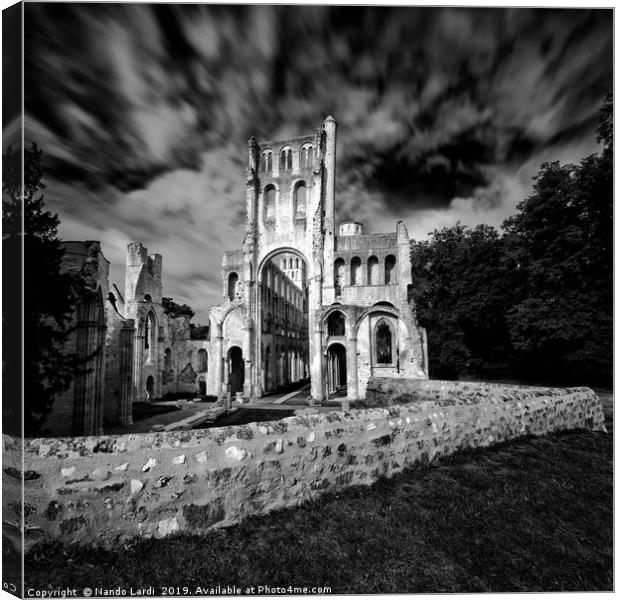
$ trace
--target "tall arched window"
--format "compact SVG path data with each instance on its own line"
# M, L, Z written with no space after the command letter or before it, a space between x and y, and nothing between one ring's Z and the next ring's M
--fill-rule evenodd
M171 351L170 347L165 350L164 357L164 368L167 372L168 371L172 369Z
M300 169L308 169L312 168L313 164L313 147L310 145L305 145L300 150Z
M144 331L144 347L148 352L147 357L147 361L152 361L153 355L157 342L157 327L154 314L150 311L145 320Z
M376 362L379 364L392 364L393 361L392 356L392 330L389 324L385 320L381 320L377 325L375 331L375 352Z
M262 155L261 168L262 172L271 172L272 168L272 151L264 151Z
M345 336L345 317L343 313L339 311L334 311L329 317L327 322L328 336Z
M334 264L334 283L336 296L340 296L344 282L344 259L338 258Z
M292 148L283 148L280 153L280 171L288 170L292 169Z
M197 372L204 372L208 371L208 355L206 350L201 348L197 353Z
M396 273L395 269L396 261L395 257L392 255L388 255L385 259L385 284L392 284L396 282Z
M359 257L354 257L351 261L351 285L361 285L361 261Z
M228 279L228 298L233 301L236 297L237 290L238 276L236 272L230 272Z
M376 256L372 256L368 259L367 266L367 279L368 285L379 285L379 267L378 260Z
M305 182L302 181L296 184L294 195L295 201L295 217L305 217L306 213L306 194L307 190Z
M265 188L264 193L264 216L265 220L275 220L275 201L276 191L274 185L270 185Z

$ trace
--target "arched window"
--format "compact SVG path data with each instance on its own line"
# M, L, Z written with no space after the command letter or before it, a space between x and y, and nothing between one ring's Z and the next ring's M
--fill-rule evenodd
M270 185L265 188L264 193L264 216L265 220L275 220L275 201L276 191L274 185Z
M280 171L288 170L292 169L292 148L283 148L280 153Z
M396 282L396 273L395 269L396 261L395 257L392 255L388 255L385 259L385 284L392 284Z
M168 371L172 369L171 350L170 348L167 348L164 353L164 368L167 372Z
M147 361L152 361L153 353L157 343L157 326L153 312L149 312L144 323L144 346L145 350L148 350Z
M144 297L144 301L147 302L152 302L152 298L150 294L145 294Z
M265 151L262 155L261 168L262 172L271 172L272 170L272 152L270 151Z
M361 261L359 257L354 257L351 261L351 285L361 285Z
M344 259L338 258L334 264L334 283L336 296L340 296L344 282Z
M201 348L197 353L197 372L204 372L208 371L208 355L206 350Z
M379 364L392 364L392 331L390 325L385 320L381 320L377 325L375 332L375 350L376 362Z
M313 147L310 145L305 145L300 150L300 169L308 169L312 168L313 164Z
M295 217L305 217L306 213L306 194L307 190L305 182L302 181L296 184L294 195L295 201Z
M238 276L236 272L231 272L228 277L228 298L233 301L236 297L237 290Z
M379 269L378 260L376 256L372 256L368 259L367 266L367 279L368 285L379 285Z
M328 332L328 336L345 336L345 317L343 313L339 311L335 311L328 317L327 326Z

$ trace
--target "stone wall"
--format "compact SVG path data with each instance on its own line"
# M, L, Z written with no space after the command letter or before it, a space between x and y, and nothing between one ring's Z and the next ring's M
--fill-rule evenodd
M325 492L357 484L369 484L417 462L425 462L466 448L487 446L528 434L538 435L561 429L582 428L605 430L599 397L588 388L552 389L404 380L393 381L394 386L411 386L422 394L409 404L347 412L313 413L307 411L280 421L212 429L117 436L25 440L25 549L40 539L59 539L65 542L111 546L136 536L160 537L183 529L194 533L239 522L248 515L263 514L282 507L298 505ZM4 483L7 497L19 501L22 471L19 441L5 436ZM19 520L6 499L4 508L5 531L16 545L20 539ZM369 386L375 395L391 394L388 380L371 380Z

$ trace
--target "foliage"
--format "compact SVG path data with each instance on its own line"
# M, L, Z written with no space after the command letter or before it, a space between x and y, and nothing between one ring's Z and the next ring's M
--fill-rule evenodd
M526 370L537 376L545 372L554 377L571 381L579 380L597 383L610 383L612 370L613 298L613 188L611 101L609 96L601 112L599 140L603 142L603 153L585 157L579 165L561 165L557 162L544 164L535 179L534 193L518 205L519 213L505 222L506 248L521 264L526 276L518 298L508 315L511 337L515 346L524 356Z
M454 378L461 374L481 376L504 376L508 368L506 363L510 354L507 327L504 315L512 293L506 285L502 260L502 245L497 230L487 225L480 225L472 229L458 223L455 227L434 231L431 240L412 244L413 297L421 325L427 328L431 376L449 378Z
M586 157L578 164L544 163L535 179L533 193L517 206L518 213L505 221L502 236L489 226L479 226L471 230L459 224L433 233L430 241L412 244L413 294L421 324L428 329L430 375L448 377L471 376L510 376L528 379L573 383L610 384L612 375L613 293L613 202L612 99L608 96L601 110L597 137L603 144L602 153Z
M71 382L75 366L73 358L63 347L68 338L73 303L72 278L60 270L63 251L57 235L58 217L46 210L43 196L39 193L46 187L43 183L42 151L33 143L30 148L24 148L23 165L24 185L22 194L22 161L21 148L9 147L3 157L3 250L6 255L16 257L21 256L21 245L23 239L24 259L23 273L24 281L23 328L24 350L24 429L27 436L36 435L51 409L55 395L67 389ZM15 433L22 429L18 413L5 403L5 428ZM19 319L18 315L4 315L11 319Z
M165 313L169 316L173 318L180 317L180 316L187 317L191 319L194 316L195 312L189 305L185 304L179 304L170 297L162 297L162 306Z

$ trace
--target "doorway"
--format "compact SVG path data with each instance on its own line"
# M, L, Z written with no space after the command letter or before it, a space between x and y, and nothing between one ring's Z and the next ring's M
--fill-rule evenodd
M243 391L244 377L244 362L241 347L235 346L229 350L227 359L228 369L228 380L230 392L233 394Z
M347 380L346 351L345 347L340 342L329 345L327 352L328 394L334 394L339 391L346 389Z
M154 388L154 380L153 376L148 376L146 382L146 401L149 402L153 400Z

